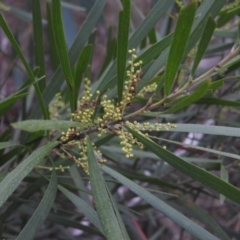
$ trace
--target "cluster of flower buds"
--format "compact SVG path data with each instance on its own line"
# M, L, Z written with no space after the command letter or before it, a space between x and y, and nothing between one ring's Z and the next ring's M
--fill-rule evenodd
M133 157L133 149L134 145L143 150L143 144L136 139L124 126L128 126L148 138L148 133L142 133L142 131L149 131L147 132L155 131L168 130L177 126L169 123L165 124L156 123L152 124L146 122L141 124L137 121L131 122L123 120L126 107L130 106L134 97L136 96L136 89L142 73L141 69L142 61L136 62L135 61L137 57L135 54L137 50L133 49L128 51L131 56L129 63L129 70L126 72L127 78L124 85L123 97L121 102L115 102L114 100L108 99L107 94L100 97L101 93L97 90L95 100L92 100L93 96L91 92L91 84L89 79L84 79L84 91L83 95L78 103L78 110L71 114L71 120L80 123L92 123L93 126L85 129L83 135L80 128L69 128L66 132L62 132L61 141L69 146L73 146L77 147L79 152L78 157L72 155L64 149L66 155L72 160L88 174L89 172L87 157L87 136L93 132L97 132L97 136L101 137L103 134L114 133L120 140L120 144L127 159ZM138 96L142 96L146 93L155 91L158 84L154 83L144 87ZM93 145L94 151L99 163L103 164L107 161L102 156L101 152ZM94 116L96 109L96 104L101 107L99 115L95 120ZM57 94L57 101L61 101L61 96ZM59 102L54 105L55 107L62 106Z
M121 103L120 101L120 107L122 111L123 114L126 107L131 105L132 98L136 95L136 88L142 74L141 67L143 63L142 61L135 63L134 62L137 57L135 54L137 50L133 49L132 50L128 50L131 55L131 60L128 61L130 68L131 69L127 71L127 77L128 77L127 81L125 81L123 96L123 99Z
M58 119L60 116L59 112L65 105L63 101L62 102L62 98L61 93L57 93L55 96L55 99L50 103L49 108L50 118L53 119Z
M141 91L136 95L139 97L144 97L144 95L148 93L153 93L157 88L157 84L155 83L151 83L153 84L150 84L142 88Z

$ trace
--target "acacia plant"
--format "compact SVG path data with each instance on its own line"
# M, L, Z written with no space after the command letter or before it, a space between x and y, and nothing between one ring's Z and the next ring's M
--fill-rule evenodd
M96 26L100 18L108 17L102 14L107 0L96 0L92 8L80 8L76 5L59 0L45 1L31 0L32 15L23 10L1 3L0 26L16 54L7 56L12 62L5 80L14 69L20 69L24 80L21 86L0 101L0 110L2 125L0 140L0 177L1 237L11 239L170 239L178 234L179 239L240 239L238 230L239 218L234 221L240 209L239 166L239 102L239 21L237 17L240 12L239 1L213 0L191 1L158 0L144 18L136 1L125 0L115 1L120 8L116 34L111 26L108 31L105 58L99 70L92 73L91 63L98 57L94 52L97 47ZM21 48L3 15L20 17L33 27L33 50L28 57L25 49ZM86 16L71 46L67 47L67 29L63 22L62 8L85 12ZM135 28L133 23L137 13L143 21ZM46 56L51 56L51 64L45 64ZM41 13L46 6L46 18L42 18ZM48 38L49 53L45 53L46 42ZM43 30L42 23L47 27L48 34ZM75 230L81 230L78 238ZM2 90L7 81L1 83Z

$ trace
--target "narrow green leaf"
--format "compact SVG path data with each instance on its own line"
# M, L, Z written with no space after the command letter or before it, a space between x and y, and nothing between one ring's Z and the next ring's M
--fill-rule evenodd
M210 85L209 81L206 81L200 85L195 91L188 96L178 101L177 105L176 105L165 111L163 112L172 112L170 113L176 112L185 107L190 105L191 104L195 102L199 99L203 97L206 93L208 89L209 83Z
M153 184L158 186L165 187L171 189L178 189L182 191L184 191L183 189L175 185L169 183L165 181L161 180L157 177L150 177L143 174L145 173L136 173L136 171L129 171L125 169L120 169L122 168L117 167L117 172L121 174L130 179L135 180L139 180L137 181L148 183L153 185Z
M59 185L58 188L75 206L79 208L82 212L88 219L91 223L93 223L102 233L102 228L96 211L87 203L77 196L69 191L65 188Z
M87 148L88 160L90 175L90 181L92 189L93 197L94 195L97 210L99 217L104 233L105 237L110 240L111 239L122 239L124 240L124 236L120 226L117 219L116 214L114 211L113 205L109 196L108 193L106 184L100 172L100 169L97 163L93 149L91 143L88 138L87 144Z
M22 148L19 147L21 146L18 146L8 151L7 153L3 154L1 153L0 167L1 166L2 166L8 162L10 162L10 161L18 156L20 151L22 150L22 152L21 152L23 155L27 153L27 150Z
M240 106L240 102L238 101L234 101L223 99L217 98L205 97L201 99L200 99L195 103L200 104L217 105L233 107L238 107Z
M107 135L106 135L100 138L95 142L95 146L98 147L99 147L104 144L105 144L115 136L114 134L109 134Z
M84 177L80 175L79 167L76 166L76 164L74 164L70 167L69 172L70 174L73 182L78 190L78 194L80 198L90 205L91 205L91 202L89 198L89 194L86 188L84 181Z
M88 40L88 39L92 32L98 20L102 13L102 11L105 5L107 0L97 0L88 15L84 22L68 52L70 64L73 67L77 60L81 51L84 47ZM46 105L48 105L52 99L59 90L62 85L64 78L61 68L58 68L55 73L49 84L46 88L43 93L43 97ZM36 119L40 118L39 106L37 105L34 110L31 116L31 119Z
M205 185L217 191L225 196L230 199L238 203L240 203L240 189L226 182L212 174L188 162L187 162L161 147L152 141L141 135L133 130L129 128L130 133L132 133L134 137L135 137L154 153L161 158L161 159L169 164L178 170L189 176L193 179L200 182Z
M219 44L221 43L218 44L210 45L206 51L206 57L209 57L220 52L220 51L224 51L229 50L232 48L233 44L231 41L230 43L222 44L224 43ZM218 32L216 31L215 30L214 35L217 37L216 33Z
M159 76L158 79L159 79L157 83L158 84L156 90L155 88L154 94L158 94L161 90L162 92L162 90L164 86L165 79L165 75L161 75L163 76Z
M21 199L27 199L32 196L35 192L39 191L41 187L48 183L48 180L46 178L42 177L38 178L37 178L35 182L28 187L19 197ZM19 201L11 203L4 213L1 216L2 221L4 221L22 205L22 202L17 202Z
M176 114L162 114L162 112L146 112L141 115L152 117L158 117L156 116L164 118L171 120L174 120L186 117L192 116L196 114L198 112L196 111L190 111L192 112L188 112Z
M161 138L151 137L152 138L161 139L159 140L167 142L180 145L185 147L188 148L196 149L204 152L207 152L222 156L226 156L226 157L238 159L240 160L240 156L239 155L226 152L220 151L213 149L197 146L189 144L187 144L180 142L169 140ZM187 158L183 158L181 159L185 159ZM214 160L215 162L217 161L215 160Z
M136 48L147 35L159 20L168 10L174 2L174 0L160 0L162 1L157 1L156 3L148 14L144 20L139 26L135 32L134 32L130 38L129 43L129 49Z
M239 40L240 38L240 22L238 25L238 33L237 31L238 35L237 36Z
M151 205L158 210L175 222L180 226L190 233L196 237L201 240L218 240L215 236L208 232L204 229L186 217L181 213L176 210L158 198L149 192L132 181L123 176L110 168L106 166L102 166L102 170L107 173L127 187L132 191L142 198Z
M209 87L209 90L214 90L218 88L223 86L224 85L224 81L228 79L222 79L211 83Z
M107 192L112 204L114 212L115 212L116 216L119 226L121 229L121 230L123 237L124 240L132 240L129 237L123 222L123 220L119 212L117 204L114 200L113 196L111 194L110 190L106 187Z
M0 116L3 116L17 101L18 100L28 95L28 93L23 93L21 94L14 94L0 101Z
M212 16L209 16L209 17L204 30L198 46L198 49L195 57L193 66L191 71L191 75L194 75L195 71L196 71L197 67L202 59L203 56L206 50L214 32L216 25L216 24Z
M61 9L61 2L60 0L56 0L52 2L52 17L53 31L55 42L57 49L60 62L63 73L68 86L68 93L72 112L74 112L76 108L75 102L74 89L74 80L73 78L69 60L67 50L65 38L64 33L62 18Z
M4 178L0 183L0 193L1 191L0 200L0 208L18 186L21 182L36 165L40 163L43 158L48 154L51 149L55 147L58 143L56 142L51 142L41 147L35 151L22 162Z
M155 28L152 28L149 33L148 36L150 45L151 44L155 44L157 42L157 38Z
M83 129L92 125L90 124L84 123L84 124L76 122L71 121L59 120L25 120L25 121L13 123L11 125L15 128L23 130L30 132L34 132L44 130L55 130L66 129L70 128L75 127L82 129Z
M130 22L131 7L130 0L121 0L123 6L123 10L119 12L118 32L117 49L117 74L118 82L117 86L118 90L118 101L120 102L122 99L123 88L124 84L125 76L126 61L128 52L128 38L129 34Z
M27 22L28 23L32 22L32 14L31 14L27 11L25 11L13 6L11 3L11 5L3 4L1 1L1 10L3 10L11 13L15 16L22 20ZM45 19L42 19L42 23L44 24L48 24L47 23Z
M64 33L62 18L61 9L61 2L58 0L52 2L52 21L55 41L58 52L59 57L64 76L69 86L72 88L74 87L74 83L71 71L71 69L68 57L66 43Z
M18 145L17 143L11 142L0 142L0 149L4 149L10 147Z
M195 217L200 220L207 226L213 230L219 236L221 240L230 240L230 239L225 232L214 219L210 216L208 212L207 212L202 208L197 205L191 200L184 197L185 198L181 198L181 200L180 204L182 205L182 203L188 205L189 211L191 216Z
M32 83L33 83L37 95L40 105L41 111L45 119L49 119L48 111L46 106L44 102L44 99L37 83L35 83L35 79L34 75L25 58L18 44L8 26L3 17L1 13L0 14L0 25L11 43L13 47L17 53L19 57L23 63L24 66ZM39 116L40 118L40 113Z
M169 129L169 131L180 132L187 132L200 133L214 135L230 136L235 137L240 137L240 128L229 127L221 126L208 125L194 124L177 124L177 128L173 129ZM163 130L164 132L164 129Z
M147 42L147 37L145 37L142 41L140 45L140 49L142 50L142 49L146 48Z
M165 37L151 46L145 51L140 55L139 55L135 61L138 62L141 60L143 61L143 65L145 65L149 63L150 61L154 60L170 45L173 35L174 34L170 34Z
M61 214L57 214L49 213L47 220L53 223L55 223L66 227L70 227L81 230L92 235L94 234L102 237L102 238L104 237L100 232L96 230L96 228L89 227L82 224L78 221L74 221L69 218L69 216L62 216ZM19 210L24 213L31 216L34 212L34 209L28 205L24 205L20 207Z
M187 45L185 54L187 54L197 42L201 36L209 16L210 15L214 18L226 3L228 1L224 0L219 0L217 1L213 0L209 0L207 1L203 1L196 13L196 18L194 22L190 37Z
M52 20L52 16L51 3L49 2L48 1L46 5L47 13L47 19L48 23L47 27L48 29L48 33L50 49L51 63L54 70L56 70L58 67L60 63L59 60L56 44L55 45L54 33Z
M50 182L46 191L39 205L25 226L16 239L17 240L29 240L33 239L36 233L46 219L54 202L57 190L57 178L55 170L54 172L53 170Z
M84 76L83 75L90 61L92 55L93 47L92 45L86 45L88 46L84 47L80 54L76 65L76 69L74 78L74 82L75 90L74 88L75 94L75 104L77 104L78 96L80 87Z
M228 184L229 180L229 177L228 172L223 164L221 164L220 175L221 179L227 182ZM223 204L225 200L225 196L221 194L220 195L220 202Z
M32 83L30 78L27 78L24 82L19 89L19 92L26 91L27 91L29 87L33 85L33 83ZM35 83L38 83L39 82L39 78L38 80L37 77L39 73L39 67L37 67L33 70L33 74L36 80L35 79ZM42 79L41 77L40 79Z
M32 6L32 10L33 28L33 35L35 59L35 63L38 68L39 66L39 72L38 76L40 77L45 76L45 68L44 49L43 38L42 25L41 8L40 4L40 0L32 0L31 2ZM43 91L46 86L46 82L44 77L42 80L38 82L39 88L41 92Z
M170 50L166 66L165 88L165 95L167 96L170 94L174 81L177 72L179 68L181 62L184 55L187 44L193 23L196 10L197 7L196 2L192 2L192 3L188 5L183 7L180 12L173 38L170 48Z
M191 157L182 157L185 161L201 163L221 163L222 161L214 159L215 160L205 158ZM152 159L153 160L159 160L159 157L157 156L153 153L147 151L137 150L133 150L133 152L134 156L135 156ZM102 146L100 149L101 151L108 150L112 152L114 152L114 154L118 153L121 154L123 153L121 147L111 146ZM183 143L179 142L168 140L161 138L151 136L150 138L153 138L168 142L173 143L180 145L182 145L188 147L192 147L192 148L196 147L195 145L185 144L181 144ZM215 153L220 155L222 152L219 151ZM206 151L204 150L209 148L202 148L201 150ZM144 178L149 178L145 176L144 176ZM236 153L235 156L237 156ZM162 181L158 180L160 181L159 183ZM240 160L240 155L239 158ZM210 150L212 150L211 148ZM169 185L170 187L170 184Z
M105 70L110 64L111 61L113 60L116 53L116 44L117 40L112 37L113 34L111 33L113 32L112 27L109 27L108 31L107 44L106 49L107 53L106 51L106 56L99 75L100 77Z

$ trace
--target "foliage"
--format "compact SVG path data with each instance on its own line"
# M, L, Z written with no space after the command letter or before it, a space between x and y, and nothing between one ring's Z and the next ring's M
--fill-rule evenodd
M239 161L238 139L240 135L238 113L239 101L239 23L237 17L240 8L237 1L214 0L192 1L180 1L166 0L156 1L147 15L143 16L136 1L121 0L116 32L111 25L107 30L106 53L103 59L94 53L98 47L98 39L95 28L99 20L107 17L110 12L103 14L105 5L112 1L96 0L91 9L87 0L81 8L71 2L57 0L49 1L31 0L32 15L25 10L1 3L0 26L16 53L12 54L4 53L11 61L6 79L1 84L1 90L5 91L12 71L21 70L22 86L15 85L15 91L0 100L0 112L2 124L0 144L0 191L1 237L12 239L47 239L51 236L58 239L77 239L76 230L82 230L78 234L83 239L170 239L177 235L181 239L240 239L238 228L239 220L235 220L240 208ZM18 39L6 20L8 16L20 17L22 24L30 24L33 28L32 51L28 57L28 51L20 46ZM68 36L71 26L75 26L72 10L86 16L70 47ZM143 19L136 28L134 23L136 16ZM94 60L102 63L98 69L93 69ZM50 64L43 62L47 57L52 60ZM48 43L50 53L44 53ZM45 7L46 18L41 16ZM166 216L171 222L168 226Z

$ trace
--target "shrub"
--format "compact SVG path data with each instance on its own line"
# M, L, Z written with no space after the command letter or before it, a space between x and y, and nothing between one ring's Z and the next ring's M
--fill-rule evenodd
M98 46L98 39L94 29L102 15L106 0L96 0L90 10L87 2L84 9L70 3L62 2L63 7L87 12L86 17L70 48L68 49L62 16L60 0L46 2L47 17L42 19L40 1L31 1L32 18L27 11L2 4L0 6L6 17L10 14L30 20L33 27L33 52L27 60L27 50L20 47L6 20L0 14L0 26L17 54L8 56L13 63L8 63L9 73L19 69L25 72L22 86L14 85L15 91L0 100L0 113L2 118L1 143L1 163L0 201L3 238L20 239L72 239L78 228L81 239L170 239L178 235L180 239L236 239L240 238L234 219L238 215L240 201L238 139L240 135L238 119L239 95L238 69L239 65L239 23L237 17L239 10L238 1L194 1L190 2L167 0L158 1L135 30L130 23L136 13L142 16L136 3L129 0L121 0L116 40L113 27L109 27L105 55L103 60L94 53ZM102 61L101 68L91 69L93 61ZM47 24L48 34L44 34L42 23ZM7 86L7 81L1 84L2 89ZM51 56L50 65L44 62ZM46 54L47 44L50 52Z

